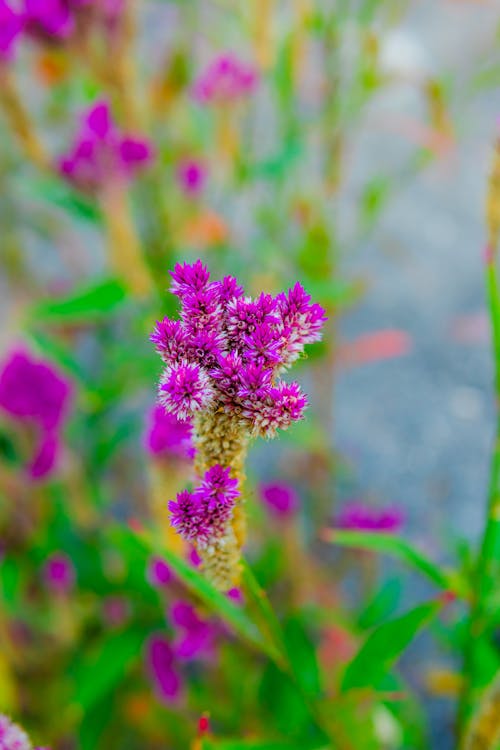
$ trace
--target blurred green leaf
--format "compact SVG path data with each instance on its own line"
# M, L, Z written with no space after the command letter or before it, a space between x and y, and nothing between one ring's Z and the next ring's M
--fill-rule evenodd
M28 184L29 192L42 201L50 203L64 210L74 218L91 222L96 223L100 221L100 212L95 202L73 189L62 179L52 179L48 178L37 180ZM26 183L22 186L26 189Z
M390 579L384 583L369 602L365 606L359 614L357 622L358 626L363 629L369 629L376 626L393 614L397 608L400 600L401 590L401 582L397 579Z
M126 292L123 286L118 280L108 279L78 290L67 297L52 301L47 300L37 304L30 311L30 318L37 322L64 323L77 322L83 322L108 315L124 302L126 298Z
M381 625L371 632L360 649L348 665L345 671L341 686L343 691L359 688L369 687L377 689L392 666L421 629L441 610L442 603L438 601L431 601L415 608L401 616Z
M326 750L326 746L322 743L305 744L301 742L286 741L249 739L215 739L203 740L202 745L202 750L309 750L322 749Z
M305 695L311 698L317 697L321 692L321 685L320 672L315 647L299 616L293 616L286 620L283 627L283 632L286 651L296 679Z
M444 570L404 540L393 535L376 532L362 532L334 529L326 531L323 538L327 541L337 545L374 551L390 555L404 562L430 579L439 587L450 591L464 598L468 596L466 582L454 571Z
M92 654L85 654L75 666L73 673L75 688L74 698L76 703L80 704L85 711L93 706L123 681L126 672L141 654L141 649L146 636L145 630L130 629L123 632L111 634L92 649Z

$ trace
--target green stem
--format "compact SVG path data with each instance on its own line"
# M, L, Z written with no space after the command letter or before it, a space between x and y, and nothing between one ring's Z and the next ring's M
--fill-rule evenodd
M488 626L491 598L495 592L499 577L500 549L500 365L500 298L495 260L492 252L488 248L485 271L486 283L493 342L496 422L496 432L491 465L486 522L476 567L468 629L468 639L465 647L464 662L465 680L460 709L461 736L464 740L467 725L484 681L481 666L481 653L484 640L488 633Z

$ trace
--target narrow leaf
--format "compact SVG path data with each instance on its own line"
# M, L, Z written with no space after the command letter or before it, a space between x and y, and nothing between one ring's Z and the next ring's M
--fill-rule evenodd
M65 298L53 301L44 301L32 307L30 317L36 321L64 323L78 321L84 321L109 314L123 302L126 296L124 288L117 280L109 279L79 290Z

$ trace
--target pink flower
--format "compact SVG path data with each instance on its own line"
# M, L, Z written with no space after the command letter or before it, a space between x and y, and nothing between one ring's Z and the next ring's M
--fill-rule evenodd
M156 405L150 412L148 418L148 426L145 437L145 445L148 452L154 456L171 456L184 459L193 459L195 451L192 441L192 424L188 421L180 421L172 414L166 411L161 405Z
M42 437L41 441L33 458L27 468L28 476L35 481L40 480L50 475L56 467L57 461L60 451L60 443L56 434L52 433L45 433Z
M274 482L260 485L260 496L263 501L273 516L284 519L293 516L297 511L299 504L299 499L297 493L293 487L282 482Z
M22 728L11 721L7 716L0 714L0 750L32 750L32 745L28 736Z
M153 154L152 146L146 138L121 133L112 120L110 108L107 102L101 101L95 104L84 114L79 132L71 150L59 159L59 170L63 176L81 190L95 192L111 181L131 181L139 172L150 164Z
M177 166L176 173L178 184L187 195L194 196L198 195L205 187L207 176L207 170L203 162L195 159L184 159Z
M195 413L209 408L213 402L214 398L213 390L208 375L196 364L181 360L180 362L167 367L160 382L159 401L166 409L180 420L187 420Z
M43 577L47 588L53 592L61 593L65 594L69 593L74 586L75 580L75 570L72 561L66 554L57 552L51 555L46 561L43 568Z
M343 506L336 520L336 526L345 529L364 531L380 531L388 533L396 533L401 530L404 520L404 515L402 510L394 507L378 508L374 508L357 501L353 501Z
M163 558L154 555L149 561L147 570L146 577L151 586L161 589L169 586L175 578L172 570Z
M16 43L23 27L23 17L5 0L0 0L0 63L10 61L14 56Z
M229 52L218 55L206 68L194 82L192 90L193 96L198 103L202 104L232 102L251 94L255 90L258 80L258 75L255 68L241 61L235 54Z
M155 693L159 701L167 705L178 700L182 690L182 680L175 663L175 654L167 638L159 633L151 636L146 645L146 660L147 670L154 687Z
M179 634L173 644L173 649L177 658L184 661L190 661L202 655L210 655L214 652L215 640L218 630L211 622L201 619L192 604L182 601L178 601L173 604L170 611L171 620Z

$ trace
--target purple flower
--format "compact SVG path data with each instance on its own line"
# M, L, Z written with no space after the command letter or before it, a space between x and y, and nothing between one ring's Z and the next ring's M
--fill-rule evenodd
M193 96L198 103L202 104L232 102L252 93L255 89L258 81L258 75L255 68L243 62L234 54L229 52L218 55L206 68L194 82L192 90Z
M202 191L205 186L207 177L207 170L205 166L201 161L193 159L182 160L178 165L176 173L178 182L183 191L190 196L196 196Z
M167 367L160 382L159 397L160 403L180 420L187 420L192 414L210 407L214 399L214 393L207 373L195 364L182 360L178 363Z
M396 533L402 529L404 519L404 515L402 511L396 507L376 508L371 507L359 501L352 501L344 506L341 510L336 520L336 526L345 529L364 531L376 531L390 533Z
M69 402L71 390L69 383L60 375L52 365L44 361L35 359L26 352L19 350L10 354L0 373L0 408L11 417L17 420L34 423L44 430L49 431L57 429L61 424L65 416Z
M260 494L261 498L271 513L278 518L284 519L293 516L297 511L299 504L299 499L295 489L291 486L282 482L265 483L260 486Z
M229 276L220 281L211 281L208 269L198 260L193 264L178 264L172 273L172 290L181 300L181 320L165 319L157 324L151 338L166 364L160 383L159 400L165 409L181 419L194 416L197 412L221 409L232 415L251 433L268 437L303 417L308 401L297 383L287 383L280 379L280 373L302 354L306 344L319 339L325 318L324 309L310 302L310 297L299 284L276 297L263 293L256 298L246 297L236 279Z
M149 560L146 576L148 581L153 587L161 589L170 585L174 579L174 575L172 570L168 565L164 559L158 556L154 556Z
M16 41L23 27L23 20L21 15L16 12L6 0L0 0L0 63L8 61L14 58Z
M182 681L175 664L175 654L168 640L162 634L156 634L151 636L146 645L146 661L147 669L155 690L155 693L159 701L165 704L169 704L178 700L180 696L182 688Z
M233 587L226 592L226 596L232 601L236 604L239 605L243 604L244 600L243 594L240 588Z
M178 494L175 501L170 501L168 505L171 515L171 524L185 540L195 543L200 548L205 548L213 541L222 537L231 518L236 498L239 497L238 482L230 477L230 468L225 469L218 464L207 470L199 486L192 492L184 490Z
M69 593L74 586L75 580L75 570L71 559L63 553L58 552L51 555L46 561L43 568L43 577L46 587L53 592L66 594Z
M21 727L13 723L7 716L0 714L0 750L32 750L32 745L28 736Z
M24 20L26 32L37 38L50 41L54 40L65 40L73 33L75 26L75 20L71 12L70 3L63 0L24 0Z
M206 621L199 617L194 607L188 603L181 600L173 604L170 611L171 620L177 631L178 635L173 644L173 649L177 658L184 661L190 661L202 655L212 654L214 650L215 640L218 630L210 621Z
M146 139L121 133L113 122L108 102L100 101L95 104L84 114L79 132L71 150L59 159L59 170L63 176L81 190L95 192L111 181L130 181L151 162L153 154L152 146Z
M50 475L56 467L57 461L60 451L60 443L56 434L48 432L44 434L38 447L37 451L28 466L27 471L30 478L35 481L40 480Z
M180 421L172 414L166 411L161 405L156 405L150 412L148 418L148 425L145 437L146 449L154 456L172 456L187 459L193 459L195 451L192 441L192 424L188 421Z

